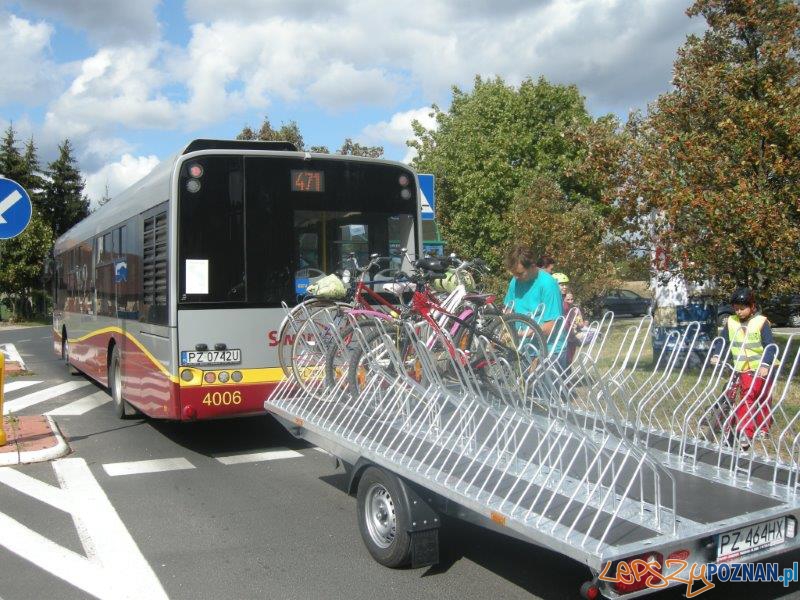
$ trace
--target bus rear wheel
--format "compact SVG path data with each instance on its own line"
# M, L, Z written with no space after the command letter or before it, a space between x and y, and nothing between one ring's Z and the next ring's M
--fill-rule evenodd
M137 412L122 398L121 358L119 350L116 345L112 351L111 359L109 363L108 382L109 380L109 390L111 394L115 413L118 418L123 419L133 415Z

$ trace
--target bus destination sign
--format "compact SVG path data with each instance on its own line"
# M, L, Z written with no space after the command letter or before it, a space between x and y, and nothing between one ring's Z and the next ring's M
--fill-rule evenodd
M291 189L294 193L296 191L303 192L325 192L325 186L324 172L316 170L290 170L291 184Z

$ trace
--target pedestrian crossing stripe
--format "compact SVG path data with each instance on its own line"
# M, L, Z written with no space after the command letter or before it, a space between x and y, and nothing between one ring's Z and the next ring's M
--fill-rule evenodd
M80 416L91 410L111 401L111 396L105 391L102 390L90 395L65 405L49 411L45 414L53 416Z
M5 383L3 387L4 395L9 393L29 387L37 385L42 383L41 381L25 380L18 380Z
M49 400L55 399L62 395L93 384L89 381L85 380L80 380L63 383L34 392L15 399L4 402L3 410L4 414L11 414Z

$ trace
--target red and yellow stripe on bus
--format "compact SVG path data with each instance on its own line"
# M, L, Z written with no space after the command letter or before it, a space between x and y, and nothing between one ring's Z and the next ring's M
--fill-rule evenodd
M208 371L187 367L180 367L178 376L173 375L136 337L118 327L106 327L77 338L68 338L71 363L83 372L104 385L108 385L108 359L112 343L120 349L122 361L123 396L134 407L151 417L184 420L207 419L264 413L263 402L283 377L281 368L222 368ZM54 349L59 355L61 351L61 335L54 330Z

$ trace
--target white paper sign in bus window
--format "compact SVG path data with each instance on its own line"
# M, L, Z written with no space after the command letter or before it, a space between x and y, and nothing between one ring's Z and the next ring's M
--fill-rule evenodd
M187 259L185 267L186 281L185 294L208 294L208 260L191 259Z

